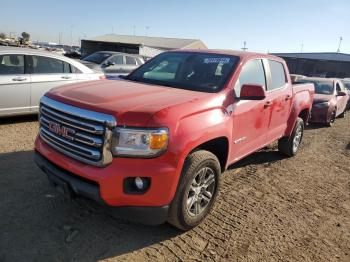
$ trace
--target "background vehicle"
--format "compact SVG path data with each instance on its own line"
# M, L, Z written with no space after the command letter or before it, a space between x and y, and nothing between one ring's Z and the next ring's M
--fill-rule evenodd
M346 111L346 107L349 99L349 95L346 90L341 80L337 79L325 78L318 78L306 77L298 80L301 83L313 83L315 86L315 93L314 100L312 108L312 114L309 122L319 123L323 123L329 126L332 126L337 116L344 117Z
M52 88L65 84L91 80L96 80L104 77L103 74L97 74L85 66L78 62L60 55L43 51L31 49L8 47L0 47L0 116L6 116L33 113L38 112L40 98L48 91Z
M129 73L145 62L141 56L128 54L124 53L109 51L100 51L102 52L97 52L90 55L81 60L82 63L91 69L104 72L107 75L114 74L118 74L125 75Z
M223 51L192 51L188 50L162 53L130 74L123 80L97 82L88 86L73 85L51 90L41 100L40 131L35 143L36 163L47 174L52 185L60 187L69 195L82 195L114 207L115 211L128 218L150 224L159 224L167 220L176 227L186 230L198 225L210 211L215 201L220 183L220 174L231 164L278 139L279 152L287 156L294 156L299 148L312 103L314 89L313 84L301 84L292 86L287 66L283 60L275 56L245 52Z
M347 104L347 109L350 109L350 79L343 79L342 82L344 86L345 87L347 92L349 96L349 98Z

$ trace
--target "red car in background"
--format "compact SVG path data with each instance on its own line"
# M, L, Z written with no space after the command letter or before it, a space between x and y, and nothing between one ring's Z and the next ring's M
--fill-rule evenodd
M310 121L308 122L315 123L322 123L328 126L332 126L335 121L336 117L344 117L345 115L348 99L349 101L349 95L346 90L343 84L340 79L326 78L306 77L297 81L300 83L313 83L315 87L315 92Z

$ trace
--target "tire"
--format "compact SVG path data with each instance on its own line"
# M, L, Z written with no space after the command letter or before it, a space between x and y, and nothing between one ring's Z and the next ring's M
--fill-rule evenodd
M187 157L184 164L178 186L176 193L171 205L167 222L182 230L189 230L199 225L210 212L216 199L217 193L219 189L220 177L221 171L220 164L216 156L208 151L200 150L194 152Z
M329 122L326 123L326 126L331 127L332 127L335 121L336 117L336 108L331 114Z
M302 141L303 134L304 128L304 123L303 119L298 117L296 123L292 132L290 136L284 137L278 140L278 151L282 154L288 157L291 157L296 155Z

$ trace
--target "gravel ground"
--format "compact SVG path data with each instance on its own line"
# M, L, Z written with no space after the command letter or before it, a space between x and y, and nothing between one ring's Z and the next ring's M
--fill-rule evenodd
M221 192L212 214L198 227L188 232L181 232L166 224L154 227L137 224L111 217L102 208L90 201L81 199L68 201L49 187L46 177L33 163L33 144L38 128L36 117L25 117L9 119L0 119L0 261L182 261L197 260L265 261L350 261L350 116L344 119L337 119L334 127L328 128L313 126L306 129L302 149L296 157L288 159L280 157L274 146L256 153L231 167L223 175Z

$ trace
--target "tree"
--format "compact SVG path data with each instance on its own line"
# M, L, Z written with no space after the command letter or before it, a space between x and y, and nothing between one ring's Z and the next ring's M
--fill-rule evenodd
M22 34L21 34L24 41L29 41L30 37L30 34L26 32L22 32Z
M6 39L7 38L6 34L1 32L0 35L0 39Z

